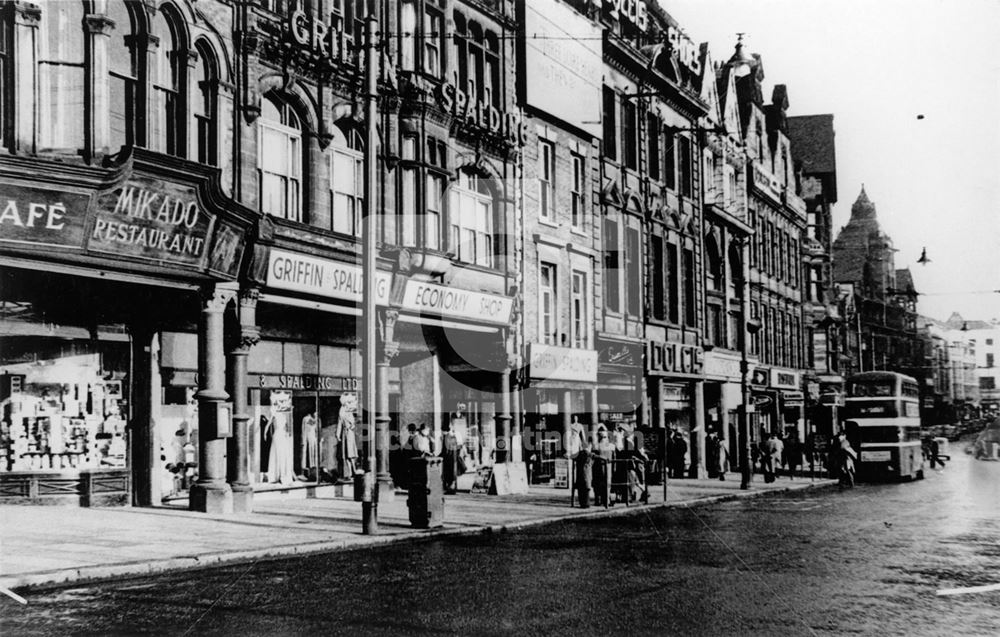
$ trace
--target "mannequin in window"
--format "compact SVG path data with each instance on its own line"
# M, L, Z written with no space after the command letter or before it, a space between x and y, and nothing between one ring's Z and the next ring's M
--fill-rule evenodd
M340 466L340 477L350 479L356 472L356 461L358 457L358 452L355 425L355 412L357 405L357 397L352 394L345 394L341 399L341 405L337 427L338 451Z
M303 417L301 423L301 431L300 452L301 464L304 472L308 474L310 468L314 467L317 463L318 435L318 421L314 410Z
M271 397L272 407L268 427L271 438L271 443L268 464L268 482L272 483L291 484L294 480L293 463L292 429L290 395L276 392Z

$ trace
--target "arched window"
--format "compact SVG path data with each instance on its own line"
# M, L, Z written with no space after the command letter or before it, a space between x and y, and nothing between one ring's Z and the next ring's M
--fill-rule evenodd
M132 36L136 31L134 19L127 2L121 1L107 2L107 15L115 24L108 43L109 103L109 151L115 152L122 147L135 144L135 130L137 95L138 60Z
M273 96L267 96L262 99L261 114L259 119L258 160L261 211L274 216L295 221L302 221L301 185L303 148L302 143L302 130L300 120L289 104Z
M449 206L451 231L450 238L450 248L458 260L492 268L494 263L493 246L493 199L484 179L467 172L460 172L458 180L451 188Z
M416 51L416 44L419 40L417 30L417 17L415 0L405 0L400 3L399 51L400 69L411 71L415 69Z
M85 140L85 37L83 25L84 11L83 3L77 0L46 0L41 3L41 18L38 45L38 84L39 88L38 129L38 145L40 150L62 150L73 151L83 148Z
M355 236L361 235L361 218L364 204L363 141L360 133L356 127L348 125L339 128L333 142L333 152L329 159L329 175L332 227L334 231Z
M706 280L708 291L722 292L723 278L722 265L718 247L714 238L709 237L706 241L705 245L706 265Z
M195 86L191 101L191 107L195 132L194 142L196 147L190 155L200 163L212 165L218 165L218 100L217 96L218 82L218 68L214 53L207 43L201 41L196 46L199 58L195 71Z
M167 7L161 7L153 21L153 34L159 42L153 51L153 63L151 69L153 93L149 111L150 129L148 147L153 150L179 156L183 154L183 107L180 89L183 84L183 62L180 58L180 33L173 12Z

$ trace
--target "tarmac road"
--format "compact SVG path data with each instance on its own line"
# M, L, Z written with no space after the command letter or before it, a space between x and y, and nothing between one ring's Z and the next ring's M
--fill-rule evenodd
M913 483L857 486L854 490L810 490L689 508L649 510L630 516L556 523L507 534L456 538L68 588L30 591L26 607L7 599L0 601L0 632L4 635L170 635L489 634L872 635L1000 635L1000 589L941 596L938 592L1000 583L1000 463L974 461L952 444L953 460L943 472L928 471L927 479Z

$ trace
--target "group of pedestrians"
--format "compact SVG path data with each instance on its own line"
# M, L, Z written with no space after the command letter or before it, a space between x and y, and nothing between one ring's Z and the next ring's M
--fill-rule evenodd
M610 435L608 429L602 424L597 429L593 441L587 439L586 434L580 434L579 441L571 441L570 448L576 452L571 454L575 470L575 487L578 504L582 509L590 506L592 493L595 506L613 506L615 500L630 502L647 502L649 495L646 478L646 468L650 458L630 425L620 423Z
M802 466L805 449L796 432L792 431L782 438L775 432L765 433L758 444L751 449L753 464L758 467L766 482L774 482L779 471L784 471L792 480Z

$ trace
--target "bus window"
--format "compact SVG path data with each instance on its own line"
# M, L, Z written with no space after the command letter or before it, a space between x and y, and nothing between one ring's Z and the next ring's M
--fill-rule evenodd
M901 429L897 426L867 426L859 428L860 437L862 442L871 443L897 443L902 441Z
M889 397L894 396L896 391L894 383L890 382L854 382L848 384L847 392L849 397Z

